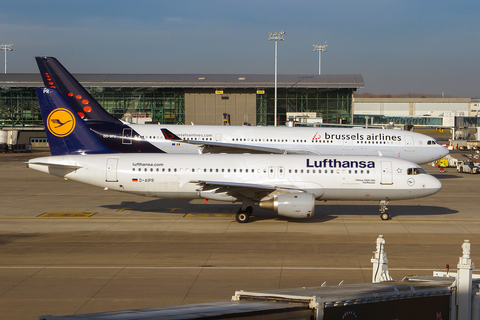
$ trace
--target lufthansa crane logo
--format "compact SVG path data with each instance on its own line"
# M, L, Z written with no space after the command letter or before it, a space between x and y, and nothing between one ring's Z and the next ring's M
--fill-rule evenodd
M75 119L73 113L68 110L63 108L59 108L52 111L49 115L47 119L47 123L48 129L52 134L58 137L64 137L70 134L74 130L75 126Z

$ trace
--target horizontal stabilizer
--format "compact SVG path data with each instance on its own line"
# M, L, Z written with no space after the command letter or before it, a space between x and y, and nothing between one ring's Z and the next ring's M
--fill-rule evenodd
M39 162L35 162L32 161L28 162L27 163L28 166L32 165L36 165L53 167L69 169L74 169L74 170L82 168L82 166L77 165L73 165L58 163Z

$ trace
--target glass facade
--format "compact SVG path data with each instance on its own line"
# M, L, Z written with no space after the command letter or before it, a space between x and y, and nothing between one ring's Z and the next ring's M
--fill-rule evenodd
M324 123L346 123L350 124L352 121L352 99L353 89L344 88L338 89L291 89L277 88L277 121L278 125L284 125L286 121L286 112L316 112L318 116L322 118ZM275 105L274 101L275 93L274 89L266 89L264 94L257 94L257 125L266 126L270 126L274 125Z
M42 118L40 112L38 102L34 88L0 88L0 127L22 127L43 126Z
M108 112L118 118L122 118L125 113L141 113L152 118L152 121L167 124L184 124L185 118L184 94L183 89L147 88L113 88L93 87L86 89ZM42 119L36 95L35 88L2 88L0 91L0 127L18 127L43 126Z
M110 113L118 118L122 118L125 113L140 113L151 117L154 122L169 124L185 124L185 95L183 89L142 87L136 88L86 87L90 94ZM300 89L294 88L290 89L278 88L277 121L281 127L286 123L286 112L315 112L323 118L324 123L352 123L352 99L353 89ZM34 88L5 88L0 88L0 127L17 127L42 126L43 124ZM256 104L256 124L263 126L274 126L274 89L269 88L257 93Z

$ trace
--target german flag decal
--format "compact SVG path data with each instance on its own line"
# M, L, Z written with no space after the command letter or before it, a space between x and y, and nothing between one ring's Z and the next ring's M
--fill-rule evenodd
M136 178L132 178L132 182L138 182L138 179Z

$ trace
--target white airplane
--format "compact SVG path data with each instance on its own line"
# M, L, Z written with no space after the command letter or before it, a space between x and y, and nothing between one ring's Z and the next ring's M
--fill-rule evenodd
M401 159L373 156L349 156L230 154L189 155L179 154L124 154L113 152L101 143L56 89L37 88L37 94L51 150L52 156L32 159L28 162L28 167L43 172L107 189L160 198L191 199L200 198L243 203L236 216L237 222L247 222L253 210L251 206L258 202L259 207L276 211L279 215L294 218L308 218L314 216L315 200L380 200L381 219L385 220L389 218L386 206L389 200L413 199L431 195L441 190L441 183L434 177L425 173L416 163Z
M388 129L343 128L273 127L173 125L141 125L122 122L105 111L100 105L54 57L35 57L46 88L57 88L63 96L97 136L107 147L115 151L125 153L248 153L277 153L331 155L380 155L405 159L421 164L436 160L448 154L448 150L431 137L414 132Z

